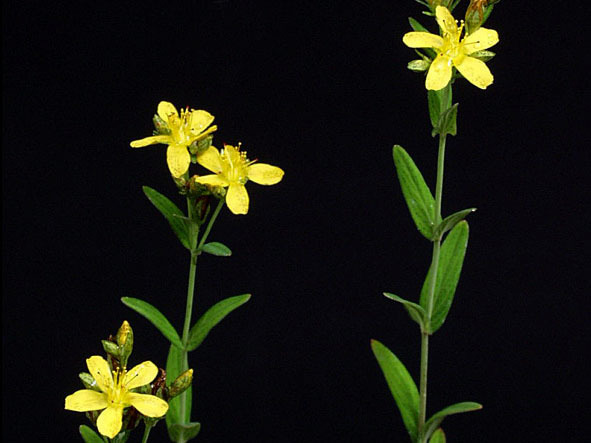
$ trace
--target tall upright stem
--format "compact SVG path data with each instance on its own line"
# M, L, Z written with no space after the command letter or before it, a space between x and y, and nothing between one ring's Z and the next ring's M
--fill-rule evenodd
M188 355L187 346L189 338L192 314L194 307L195 280L197 260L199 254L224 203L224 199L220 199L216 208L210 218L199 244L197 244L199 236L199 226L195 223L189 223L189 241L191 248L191 254L188 283L185 317L183 328L182 340L183 348L181 355L181 373L188 370ZM180 416L183 423L185 422L186 408L187 403L186 398L188 392L184 391L180 396ZM188 218L193 221L193 211L191 201L187 198L188 210Z
M421 330L421 351L420 372L419 405L418 442L423 443L425 440L425 426L426 416L427 394L428 359L430 327L439 262L441 246L441 238L436 238L433 243L431 267L426 308L427 318L427 330ZM445 151L446 139L446 135L440 135L439 140L435 201L434 216L437 226L442 220L441 213Z

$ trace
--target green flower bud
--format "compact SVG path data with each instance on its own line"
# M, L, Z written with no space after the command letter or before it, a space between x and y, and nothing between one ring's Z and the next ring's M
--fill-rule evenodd
M483 50L470 54L470 56L478 59L484 62L486 62L490 60L496 55L494 52L486 50Z
M200 140L198 140L194 141L189 147L190 154L197 155L197 156L202 153L206 151L210 147L212 143L213 137L214 136L210 135L205 138Z
M80 373L79 372L79 377L83 384L86 389L94 390L98 392L102 392L101 391L92 375L88 373L84 372Z
M133 335L133 331L130 325L127 321L124 321L118 331L116 338L119 349L120 359L121 366L126 367L128 359L132 352L134 339Z
M415 72L423 72L430 68L430 62L421 59L417 59L412 61L408 63L407 68L412 71Z
M193 379L193 369L188 369L188 370L179 375L172 384L169 389L169 397L172 398L179 395L183 392L190 387Z
M499 0L470 0L470 3L466 11L465 20L467 34L471 34L481 27L488 18L493 9L493 5L499 2Z
M171 131L166 122L157 114L155 114L153 118L153 123L155 128L154 133L154 135L166 135L171 133Z
M115 343L108 340L101 340L103 347L104 351L112 356L116 359L119 360L120 356L120 350L119 346Z

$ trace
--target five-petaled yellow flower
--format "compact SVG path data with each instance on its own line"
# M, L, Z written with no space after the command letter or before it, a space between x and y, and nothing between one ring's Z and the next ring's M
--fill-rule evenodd
M442 32L442 36L437 35L426 32L409 32L404 35L403 42L411 48L433 48L438 54L431 64L426 79L426 88L430 90L440 90L448 84L452 76L452 65L470 82L483 90L493 82L493 76L484 62L469 55L491 47L499 41L497 31L481 27L473 33L465 36L460 40L463 27L463 23L459 26L447 8L437 5L436 12L436 20Z
M159 134L130 142L131 147L137 148L160 143L168 145L167 154L167 161L171 174L177 178L183 175L188 169L191 161L191 157L188 148L192 143L203 139L216 130L217 126L208 126L213 122L214 118L209 112L203 110L181 109L180 116L174 105L165 101L163 101L158 104L157 114L164 122L169 133L167 134Z
M65 409L81 412L100 410L105 409L98 417L96 424L100 433L110 438L114 438L121 431L123 409L130 406L135 407L142 415L150 417L160 417L167 413L168 405L164 400L152 395L136 393L130 390L151 383L158 373L157 367L151 361L146 361L134 367L128 371L124 370L112 372L106 360L99 356L92 356L86 360L89 371L95 380L98 387L102 392L88 389L80 390L65 398Z
M236 147L229 145L225 145L221 151L212 146L198 157L196 161L215 174L196 177L196 182L208 185L227 187L226 202L229 209L235 214L247 214L249 205L249 198L245 185L248 180L264 185L272 185L280 182L285 172L277 167L248 160L244 151L240 151L240 145Z

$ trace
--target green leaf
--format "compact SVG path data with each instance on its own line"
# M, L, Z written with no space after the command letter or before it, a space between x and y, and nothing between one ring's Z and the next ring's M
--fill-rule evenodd
M438 412L433 415L425 424L425 434L428 439L431 434L435 434L438 432L434 432L440 425L444 418L450 415L467 412L478 410L482 409L482 405L478 403L472 402L462 402L449 406ZM431 442L434 442L433 438L431 438ZM443 442L445 442L445 435L444 438Z
M446 438L442 428L438 428L431 436L429 443L446 443Z
M415 303L406 300L394 294L383 292L384 296L400 303L403 305L413 320L418 323L423 331L425 326L425 320L426 314L423 308L419 305Z
M191 329L187 346L187 350L191 351L197 348L204 340L212 328L216 325L231 312L249 300L252 294L245 294L242 295L230 297L217 303L206 311Z
M177 332L165 316L156 308L152 305L140 299L128 297L122 297L121 300L124 304L137 312L143 316L155 326L172 344L182 350L183 346L181 340Z
M170 430L172 425L182 423L186 423L190 422L190 418L192 405L192 385L183 393L186 395L185 410L185 417L180 417L180 399L183 394L175 397L169 400L169 409L165 418L170 437ZM181 374L183 367L188 367L187 354L183 354L181 350L176 347L171 345L168 354L166 366L167 380L172 384L177 377Z
M450 135L455 136L457 132L457 114L458 102L452 106L441 113L438 123L437 128L432 130L432 135L440 134L441 136Z
M203 245L201 249L204 252L217 256L231 256L232 252L228 247L221 243L217 242L211 242Z
M401 146L395 145L393 149L393 155L398 177L406 203L417 228L423 236L431 240L435 223L434 216L434 199L422 175L410 156Z
M431 323L428 332L433 333L439 329L444 322L451 306L460 275L467 246L469 231L467 221L461 221L454 227L445 239L441 248L433 302L433 309L431 317ZM432 269L430 269L423 285L420 298L420 305L426 310L429 288L429 283L431 276Z
M464 219L469 214L476 211L476 208L469 208L457 212L447 217L435 228L433 236L433 240L436 240L440 238L447 232L453 228L458 223Z
M143 186L142 188L144 193L149 200L168 221L172 229L185 248L191 249L185 214L171 201L166 197L151 187Z
M452 106L452 94L451 81L447 86L440 90L428 90L428 104L430 120L433 127L433 131L432 135L434 136L438 133L441 115Z
M169 435L172 441L180 441L185 442L196 437L200 430L201 425L197 422L190 422L192 423L181 424L177 423L172 425L169 429Z
M419 32L428 32L430 31L419 22L415 19L411 17L408 17L408 20L411 27L414 31Z
M79 428L79 432L83 439L85 443L104 443L104 441L94 430L89 427L85 425L81 425Z
M412 378L403 364L391 351L378 341L372 339L371 344L372 350L379 364L386 379L388 385L400 412L405 426L411 437L411 441L416 441L418 421L419 395L417 388Z

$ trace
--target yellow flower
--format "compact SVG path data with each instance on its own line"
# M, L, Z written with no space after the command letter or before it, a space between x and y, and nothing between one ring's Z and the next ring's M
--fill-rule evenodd
M491 47L499 41L497 32L490 29L480 28L472 34L466 35L460 40L463 27L463 23L459 26L447 8L439 6L435 9L437 22L442 32L442 36L437 35L426 32L409 32L404 35L403 42L411 48L433 48L438 54L431 64L426 79L426 88L430 90L441 90L450 82L452 75L452 65L470 82L483 90L493 82L493 76L484 62L469 55Z
M99 416L96 423L100 434L113 439L121 430L123 409L130 406L135 407L142 415L150 417L160 417L167 413L168 405L164 400L152 395L131 392L132 389L148 384L157 376L158 369L152 362L146 361L136 366L129 371L111 371L107 361L100 356L92 356L86 360L89 371L102 392L88 389L80 390L65 398L65 409L81 412L104 410Z
M249 161L246 156L246 152L240 150L240 145L236 147L229 145L225 145L221 152L216 148L212 146L198 157L197 162L215 174L197 177L196 182L208 185L228 187L226 202L229 209L235 214L247 214L249 205L249 198L245 185L248 180L264 185L272 185L280 182L285 172L277 167L266 164L258 163L254 164L257 160Z
M180 177L188 170L191 160L190 154L187 149L192 143L203 139L216 130L217 126L207 127L213 122L214 118L211 114L203 110L181 109L180 116L173 104L163 101L159 103L157 111L158 115L165 124L169 132L168 134L159 134L130 142L131 147L137 148L160 143L168 145L167 154L167 161L171 174L175 177Z

